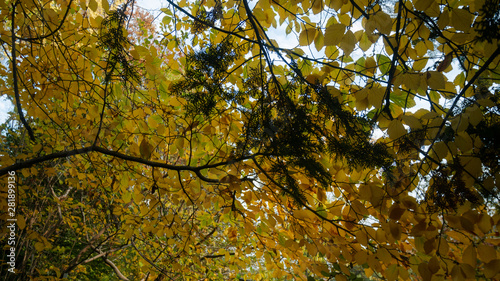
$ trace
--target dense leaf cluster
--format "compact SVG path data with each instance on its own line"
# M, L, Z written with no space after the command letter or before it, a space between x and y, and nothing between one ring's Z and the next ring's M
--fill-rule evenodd
M184 1L168 0L156 25L148 12L135 12L135 1L110 5L109 1L10 0L0 3L0 40L1 47L0 87L17 106L0 134L0 179L10 184L0 184L0 222L16 217L16 247L3 249L16 254L15 274L3 255L1 269L10 279L155 280L355 280L362 278L392 280L500 280L500 258L498 198L500 175L498 84L500 80L499 9L497 0L474 1L404 0L394 2L349 0L303 1ZM1 232L0 242L7 246L10 233ZM12 192L18 201L13 212Z

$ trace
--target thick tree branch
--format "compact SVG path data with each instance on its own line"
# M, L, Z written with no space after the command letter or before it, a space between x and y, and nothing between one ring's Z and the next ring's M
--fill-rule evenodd
M123 275L116 265L110 260L104 257L103 258L104 260L106 264L107 264L113 269L115 273L121 281L122 280L129 281L129 279Z
M11 30L11 37L12 41L11 46L12 73L13 77L13 88L15 96L17 110L19 115L20 120L23 125L27 130L30 138L33 141L35 141L35 137L33 131L27 122L25 118L21 104L20 97L18 82L17 60L16 47L15 24L15 20L17 1L13 5L12 9Z
M403 2L399 0L398 7L398 11L396 27L396 33L395 37L396 41L396 45L393 49L393 55L389 72L385 96L385 105L383 109L391 121L393 118L390 108L390 104L391 90L396 70L396 64L398 59L399 53L398 55L400 43L400 27L401 23L402 11Z
M16 171L24 168L28 168L34 165L48 161L82 154L86 154L90 152L97 152L106 155L115 157L124 160L139 163L153 167L163 168L178 171L189 171L193 172L202 180L206 182L219 183L219 180L206 177L200 172L203 170L229 165L238 162L251 159L262 154L257 154L238 158L212 164L208 164L200 166L196 166L174 165L161 162L151 161L135 156L128 155L96 146L89 146L83 148L66 151L58 152L34 158L8 166L4 168L0 169L0 176L7 174L10 171Z
M34 158L24 161L16 163L4 168L0 169L0 176L7 174L10 171L16 171L24 168L28 168L36 164L41 163L52 160L87 153L92 151L94 147L84 147L84 148L67 151L63 151L50 154Z

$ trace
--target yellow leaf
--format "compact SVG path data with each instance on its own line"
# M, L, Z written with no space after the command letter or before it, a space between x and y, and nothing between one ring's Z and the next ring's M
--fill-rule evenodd
M44 250L44 248L45 248L43 243L39 242L36 242L34 246L36 250L36 251L40 252Z
M374 22L375 20L376 25L375 25L378 30L383 34L388 34L391 32L392 28L392 20L390 16L382 11L378 11L373 17Z
M399 267L399 272L400 280L409 280L409 275L408 270L403 267Z
M399 271L397 265L395 264L391 264L385 271L385 277L386 277L388 281L397 280Z
M424 41L420 41L414 47L418 57L422 57L426 54L428 50L426 44L425 45ZM427 61L426 58L425 61Z
M39 143L33 146L33 152L37 152L41 150L43 148L42 144L39 144Z
M461 163L462 161L465 163L464 167L472 176L476 177L482 174L482 163L480 159L476 157L464 157L462 158L461 159Z
M455 143L462 153L465 153L471 150L473 146L473 143L471 138L468 134L468 133L464 131L465 132L459 132L455 137Z
M321 0L311 0L313 1L312 6L312 8L313 14L317 14L321 12L322 10L323 12L323 1Z
M382 107L382 103L385 96L385 88L375 87L374 87L370 89L368 93L368 103L376 108L380 108Z
M316 191L318 201L323 202L325 202L327 199L327 197L325 189L321 188L317 188L317 193Z
M443 142L436 142L434 145L433 149L435 153L438 158L437 160L440 161L441 159L445 159L448 153L448 149L447 145Z
M477 250L480 260L482 260L484 263L488 263L496 259L497 259L497 253L494 247L488 245L482 244L481 244L477 246Z
M471 265L472 267L476 267L477 259L477 253L475 248L473 245L469 245L464 251L463 254L462 261L467 264Z
M178 151L182 151L184 148L184 138L177 138L174 143L176 148L177 148Z
M460 264L460 269L463 275L467 279L472 279L475 277L476 271L471 265L467 264Z
M96 1L97 0L90 0L88 6L92 11L96 12L98 7L98 5Z
M409 115L403 115L402 117L402 121L404 121L406 125L407 125L413 130L415 130L422 129L422 125L419 120L419 119L413 116Z
M451 276L454 281L462 281L466 279L465 274L460 268L461 267L457 264L455 264L452 269L451 272Z
M124 202L125 203L129 203L131 201L132 197L132 196L131 192L127 191L125 191L122 195L122 199Z
M340 94L342 94L340 90L332 86L327 86L327 89L329 93L332 97L337 97L342 95Z
M489 233L492 227L492 222L491 217L487 214L482 214L478 223L478 226L480 230L484 233Z
M484 273L486 278L494 278L499 272L500 274L500 259L495 259L489 262L484 265Z
M326 48L325 49L325 54L328 58L333 60L337 58L339 56L339 52L336 46L326 46L326 44L325 43Z
M358 200L353 200L351 203L351 205L354 210L357 214L365 216L370 214L366 208L363 203L362 203Z
M296 210L294 211L293 212L293 216L298 219L303 220L305 220L314 216L315 215L308 210Z
M362 251L358 251L354 256L355 261L359 264L363 264L367 262L368 255L367 254L365 251L361 250ZM357 240L360 241L360 239ZM361 244L364 245L366 244ZM365 236L366 238L366 235Z
M388 250L384 248L380 248L377 252L377 256L382 262L386 264L390 264L393 259L391 255Z
M410 210L416 210L417 206L417 203L415 198L411 196L403 196L405 197L401 198L401 201L406 208Z
M366 52L373 44L372 40L369 39L371 38L367 35L366 31L365 33L364 31L359 40L359 46L362 50Z
M474 223L470 220L467 218L463 216L462 216L459 218L461 226L464 230L466 230L470 232L474 232Z
M402 76L403 82L407 89L414 90L418 90L421 86L421 74L415 73L407 73Z
M372 74L375 73L377 65L375 59L372 57L370 57L366 59L365 64L365 68L367 72Z
M434 90L445 89L446 83L444 75L440 72L436 71L429 71L427 74L427 83L430 88Z
M337 11L341 8L344 3L342 0L326 0L326 4L328 7L333 9Z
M310 45L313 41L315 38L317 31L315 28L309 28L302 31L299 36L299 45L304 46Z
M344 36L342 38L341 43L340 41L339 47L344 51L344 55L348 56L354 49L357 42L357 40L355 36L352 31L348 30Z
M424 281L430 281L431 279L432 274L430 270L429 269L428 264L425 262L423 262L418 265L418 271L420 274L420 275Z
M416 71L420 71L427 65L428 59L429 58L423 58L421 59L417 59L413 64L413 70Z
M393 221L389 221L389 228L391 236L396 240L400 240L401 238L401 229L399 224Z
M144 137L140 144L139 149L139 153L140 151L141 158L149 160L148 159L150 158L153 151L153 146L150 144L149 143L145 137Z
M182 105L181 101L178 97L174 97L169 100L169 105L174 106L174 107Z
M267 21L267 17L266 14L263 9L259 7L260 8L256 8L251 12L253 12L253 16L260 22L265 22Z
M103 8L105 12L108 12L110 7L109 8L109 4L108 0L103 0L101 1L102 5L102 9Z
M384 193L385 193L383 189L375 185L370 185L370 189L371 193L370 202L374 207L378 207L381 203L384 197Z
M356 238L358 242L362 245L368 246L368 238L364 230L362 230L356 233Z
M227 175L222 178L221 178L220 182L223 183L232 183L236 182L237 183L241 182L239 178L237 176L229 174L230 175Z
M469 123L474 126L476 126L482 121L483 117L483 115L479 107L475 105L474 106L467 108L466 112L469 114Z
M472 23L472 15L468 10L456 8L452 10L452 14L451 21L454 28L461 31L467 32L470 30Z
M324 46L324 38L323 34L321 30L318 30L318 32L314 41L316 50L319 52Z
M430 7L432 3L435 0L417 0L414 5L415 9L417 10L424 11L429 7Z
M439 260L434 256L429 260L428 267L430 272L434 274L440 269Z
M317 74L310 74L312 75L308 75L306 78L307 81L312 84L317 84L315 83L321 82L321 77Z
M55 267L53 269L56 273L56 277L59 278L61 277L61 273L59 268Z
M441 255L446 256L448 254L449 250L449 246L447 242L444 238L440 238L438 244L438 253Z
M407 133L406 130L400 120L394 119L389 124L387 132L388 133L390 138L392 139L396 139L401 137L405 135Z
M20 229L24 229L26 226L26 222L24 216L20 215L18 215L17 220L17 224Z
M341 274L337 274L336 276L335 274L335 280L342 281L348 281L347 277L346 276ZM331 0L333 1L335 0ZM342 2L341 0L340 2Z
M133 229L132 227L128 229L124 235L125 239L130 239L128 238L132 237L134 231L134 227Z
M326 30L324 36L324 44L325 46L329 46L336 45L340 43L344 35L346 26L342 24L333 24L326 28Z

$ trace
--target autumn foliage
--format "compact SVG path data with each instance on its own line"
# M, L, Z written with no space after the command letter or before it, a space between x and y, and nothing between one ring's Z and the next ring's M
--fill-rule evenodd
M16 173L16 274L9 273L7 264L1 263L1 275L10 280L118 280L355 280L365 278L385 280L500 280L499 226L500 131L500 16L498 0L400 0L396 1L346 0L233 0L169 1L159 17L139 8L134 1L109 4L107 0L9 0L0 2L0 88L16 108L0 131L1 243L8 252L7 173Z

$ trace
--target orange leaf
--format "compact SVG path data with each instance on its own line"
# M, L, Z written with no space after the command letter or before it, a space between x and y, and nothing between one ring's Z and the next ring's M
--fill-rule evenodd
M439 72L442 72L451 65L452 60L453 56L453 55L451 52L446 55L444 60L439 64L436 70Z

